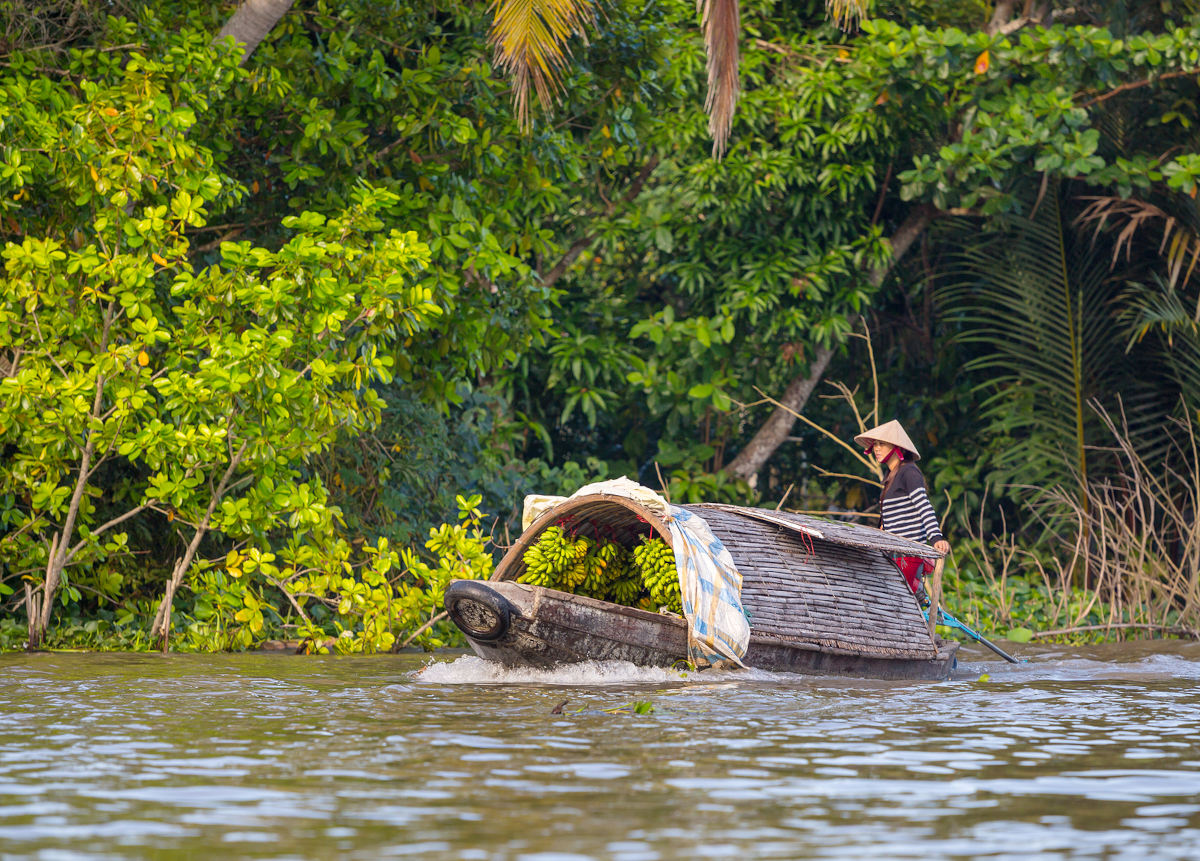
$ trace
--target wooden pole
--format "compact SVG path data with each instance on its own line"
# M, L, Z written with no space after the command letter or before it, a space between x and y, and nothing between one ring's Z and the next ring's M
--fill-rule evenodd
M929 596L931 603L929 608L928 627L931 637L936 637L935 631L941 600L943 572L945 561L945 557L936 560L930 582Z

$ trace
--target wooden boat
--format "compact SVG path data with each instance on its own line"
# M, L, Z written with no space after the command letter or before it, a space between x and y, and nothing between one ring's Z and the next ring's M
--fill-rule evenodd
M942 641L930 633L919 604L892 561L891 554L935 556L929 547L870 528L827 521L790 513L717 504L683 506L703 519L728 549L743 579L742 602L750 623L750 640L745 665L775 671L897 679L942 679L955 667L958 643ZM615 540L630 547L651 531L671 543L671 534L659 516L632 500L615 495L578 496L559 504L536 519L502 558L489 581L455 580L447 586L444 607L479 656L511 666L547 666L589 660L622 660L645 666L671 666L687 658L687 628L683 617L646 611L515 581L524 571L523 553L546 528L560 523L572 532Z

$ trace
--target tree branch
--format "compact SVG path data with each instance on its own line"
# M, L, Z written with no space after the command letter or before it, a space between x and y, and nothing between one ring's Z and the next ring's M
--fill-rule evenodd
M41 614L37 617L36 633L31 621L31 646L38 646L48 627L55 593L68 558L68 543L73 533L90 472L90 464L95 448L96 434L89 430L80 459L78 475L61 532L55 534L47 561L43 590ZM97 373L95 391L90 417L95 420L102 406L105 378L103 374ZM102 349L106 347L108 335L107 321L101 343Z
M561 278L582 252L595 241L597 233L589 232L574 241L563 256L543 277L544 286L551 286ZM640 194L649 178L660 162L658 156L653 156L644 166L618 201L608 202L602 217L610 217L616 210L618 205L630 203Z
M823 376L833 355L834 347L830 345L819 347L805 375L796 377L788 386L772 414L735 458L722 471L733 477L751 481L790 433L795 421ZM871 270L866 280L874 287L879 287L895 265L940 212L930 204L923 204L912 209L891 238L892 254L887 262Z
M212 494L206 512L196 528L183 557L176 562L169 581L162 601L151 628L151 635L161 634L163 652L168 650L171 608L174 593L180 584L196 553L200 543L209 529L212 515L224 494L232 476L241 463L249 441L244 439L239 450L232 458L217 487Z
M728 475L750 482L792 430L795 419L821 380L834 352L833 346L827 345L818 348L808 367L807 375L796 377L789 385L776 405L776 409L750 441L723 470Z
M1200 67L1169 72L1153 77L1120 85L1105 93L1095 97L1083 103L1080 107L1087 108L1107 100L1127 91L1151 85L1164 80L1195 75L1200 72Z
M135 516L152 505L155 500L150 500L106 522L91 532L92 537L96 537L125 521ZM63 561L63 567L71 563L79 551L86 545L87 541L81 540L69 549Z
M987 25L985 26L984 31L987 35L995 35L1006 25L1012 20L1016 4L1016 0L998 0L994 8L993 14Z
M444 611L433 617L410 635L407 639L391 650L394 652L406 647L416 639L423 633L439 621L447 617L448 613Z

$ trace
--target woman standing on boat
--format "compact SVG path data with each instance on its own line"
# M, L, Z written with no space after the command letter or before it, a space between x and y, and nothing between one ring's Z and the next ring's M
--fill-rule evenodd
M921 456L898 420L893 420L855 436L855 442L863 446L867 455L883 465L886 471L880 497L881 529L896 535L929 544L940 553L949 554L950 546L941 533L935 513L929 500L924 477L915 463ZM925 596L920 577L933 570L934 562L923 557L895 557L896 563L911 589L920 597Z

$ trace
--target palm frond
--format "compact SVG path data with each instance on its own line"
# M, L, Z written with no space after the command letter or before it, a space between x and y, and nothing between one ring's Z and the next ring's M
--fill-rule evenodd
M562 90L562 74L570 58L569 39L573 36L586 36L588 24L594 17L597 0L493 0L490 9L494 17L487 41L494 47L496 65L512 77L514 106L519 124L526 130L530 127L530 90L545 107ZM707 59L707 90L704 108L709 118L708 130L713 139L713 155L719 159L726 151L740 89L739 71L740 0L697 0ZM826 0L827 14L840 29L850 29L867 13L867 0Z
M845 31L851 29L860 20L865 17L868 10L866 0L826 0L826 12L838 28Z
M539 101L545 108L562 89L561 75L570 57L568 40L573 36L586 36L586 27L594 16L593 0L494 0L490 8L493 13L493 21L488 40L495 50L495 64L512 76L514 106L519 124L527 130L531 125L529 100L531 88Z
M705 110L709 117L709 132L713 139L713 155L719 158L725 153L739 91L739 54L740 16L738 0L697 0L706 49L708 83Z
M1129 348L1154 334L1159 340L1158 354L1174 380L1184 401L1193 407L1200 407L1200 305L1181 293L1174 284L1156 278L1151 284L1133 284L1122 295L1123 312L1120 319L1127 327Z
M1200 261L1200 236L1193 218L1179 217L1152 203L1136 199L1110 196L1088 196L1079 198L1089 203L1075 220L1076 224L1092 226L1096 238L1109 226L1120 227L1113 246L1112 263L1114 268L1124 251L1126 259L1132 258L1136 240L1158 222L1162 223L1158 254L1164 257L1167 265L1168 283L1172 286L1186 286Z
M1121 321L1127 326L1130 346L1157 330L1170 345L1178 333L1189 333L1195 336L1200 330L1200 304L1196 305L1195 314L1187 306L1187 297L1181 294L1174 282L1155 279L1154 285L1132 284L1123 295Z
M1059 482L1076 473L1086 479L1088 444L1096 429L1088 399L1111 388L1124 359L1123 342L1113 303L1117 288L1104 261L1073 231L1063 208L1062 189L1051 187L1033 218L1007 218L993 233L967 238L958 259L956 280L938 290L938 300L961 327L958 339L980 351L966 369L991 371L987 386L993 393L984 404L985 416L1013 435L1012 459L1028 458L1028 463L1060 463ZM1017 395L1022 407L1012 413Z

